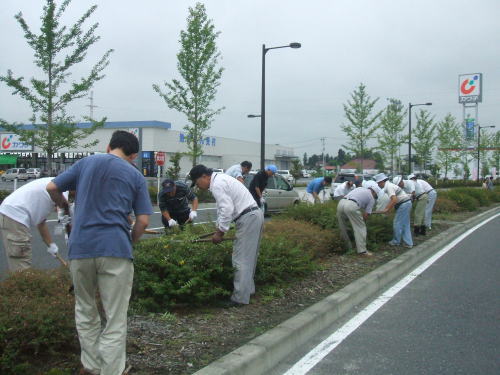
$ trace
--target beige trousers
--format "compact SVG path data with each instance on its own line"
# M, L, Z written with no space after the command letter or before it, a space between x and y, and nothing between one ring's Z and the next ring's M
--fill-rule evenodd
M347 199L341 199L337 207L337 217L342 237L347 243L350 250L352 247L347 231L347 224L350 220L354 233L355 240L358 253L363 253L367 251L366 246L366 241L367 231L365 222L362 215L361 210L355 202Z
M32 236L29 228L5 215L0 214L0 230L2 237L3 244L7 257L9 269L11 272L27 269L31 267L32 259L32 255L31 240Z
M83 367L94 374L107 375L121 375L125 368L126 355L127 313L132 286L134 270L132 261L125 258L100 257L96 258L76 259L70 261L70 268L74 286L75 300L75 318L81 349L81 360ZM95 298L98 289L107 319L106 326L101 331L101 322Z
M418 198L416 202L414 214L414 226L420 226L424 225L425 211L428 201L428 195L429 194L425 193Z

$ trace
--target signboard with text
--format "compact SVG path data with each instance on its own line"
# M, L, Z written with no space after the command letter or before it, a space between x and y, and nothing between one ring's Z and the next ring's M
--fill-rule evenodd
M159 166L163 166L165 162L165 153L163 152L157 152L156 155L156 164Z
M482 73L473 73L471 74L465 74L459 75L459 103L478 103L482 102Z
M19 136L15 134L11 133L2 133L0 137L0 151L33 151L33 147L31 144L21 141Z
M467 141L471 141L475 139L475 120L472 118L466 118L465 121L465 138Z

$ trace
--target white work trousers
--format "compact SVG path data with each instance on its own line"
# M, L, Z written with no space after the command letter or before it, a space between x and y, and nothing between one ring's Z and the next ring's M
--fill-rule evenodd
M437 194L436 190L432 190L428 192L428 201L425 210L425 226L430 229L432 225L432 216L433 208L435 204L437 198Z
M132 286L134 269L131 259L108 257L99 257L97 258L75 259L70 261L70 266L75 296L75 318L81 349L81 361L84 368L93 373L103 375L121 375L125 368L126 356L127 313ZM106 318L106 326L101 331L101 321L96 302L96 293L98 289L104 309Z
M261 210L254 210L240 217L236 222L236 238L233 245L232 264L235 269L233 284L234 290L231 299L232 301L243 304L249 304L250 299L250 295L255 293L255 288L254 277L258 256L264 219L263 214Z
M360 209L356 202L346 199L341 199L337 207L337 217L341 234L344 240L348 245L349 251L352 247L347 231L347 221L350 221L353 229L357 250L358 253L363 253L367 251L366 246L367 228Z

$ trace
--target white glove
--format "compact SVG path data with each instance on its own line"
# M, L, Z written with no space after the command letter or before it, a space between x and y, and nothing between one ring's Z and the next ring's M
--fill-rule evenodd
M264 197L260 197L260 200L261 206L265 205L265 201L266 202Z
M173 219L171 219L168 221L169 227L173 227L178 225L177 221Z
M55 258L58 253L58 247L55 243L51 243L47 249L47 252L53 256L54 256Z
M197 218L197 212L192 210L193 211L190 211L189 217L191 220L195 220L193 219Z

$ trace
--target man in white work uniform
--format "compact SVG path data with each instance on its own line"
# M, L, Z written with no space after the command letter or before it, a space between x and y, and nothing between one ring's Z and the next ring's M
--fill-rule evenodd
M58 246L54 243L48 227L46 221L51 212L55 212L55 205L46 190L46 186L54 177L47 177L34 180L24 185L6 197L0 206L0 230L8 261L9 271L16 271L30 268L32 263L32 252L30 227L36 226L44 242L47 246L47 252L55 257L58 252ZM68 216L63 218L64 224L68 222Z

